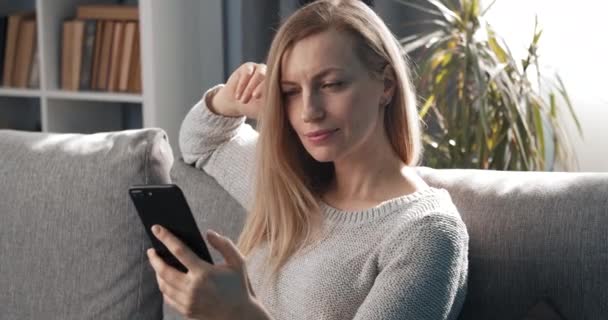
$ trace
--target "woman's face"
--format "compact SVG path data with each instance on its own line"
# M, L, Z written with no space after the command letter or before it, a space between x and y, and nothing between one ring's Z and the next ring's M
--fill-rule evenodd
M354 52L354 39L346 33L331 29L320 33L312 35L297 42L284 53L281 65L281 91L289 122L305 148L312 157L321 162L334 161L349 155L365 156L365 150L383 138L384 130L380 102L383 95L386 97L383 80L372 77ZM329 133L315 136L313 133L320 131Z

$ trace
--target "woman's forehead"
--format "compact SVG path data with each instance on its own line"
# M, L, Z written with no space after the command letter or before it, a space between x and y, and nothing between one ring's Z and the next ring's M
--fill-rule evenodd
M311 78L324 71L331 69L337 72L341 70L346 71L356 68L359 63L354 52L353 38L347 33L332 29L308 36L296 42L284 52L281 62L281 70L282 78L288 81L299 77Z

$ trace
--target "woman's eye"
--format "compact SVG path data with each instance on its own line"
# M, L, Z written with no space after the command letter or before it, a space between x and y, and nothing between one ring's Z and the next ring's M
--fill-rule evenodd
M285 91L284 90L283 95L287 97L295 95L298 92L294 91Z
M344 83L340 81L336 81L338 82L332 82L326 83L321 86L324 88L335 88L339 87Z
M297 95L298 93L298 91L296 90L292 90L290 91L283 91L282 96L286 99L291 98Z

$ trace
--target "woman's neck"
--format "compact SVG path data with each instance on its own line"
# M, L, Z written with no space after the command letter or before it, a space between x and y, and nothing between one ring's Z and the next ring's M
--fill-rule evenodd
M334 178L323 196L323 200L334 207L346 210L355 210L369 207L390 199L415 192L428 186L415 172L412 168L404 164L399 158L390 161L387 159L383 166L371 166L367 170L363 165L358 168L336 166Z

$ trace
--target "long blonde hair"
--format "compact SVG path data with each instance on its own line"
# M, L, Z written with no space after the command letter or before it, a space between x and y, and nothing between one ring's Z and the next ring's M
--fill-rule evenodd
M310 35L319 33L332 28L345 32L356 39L355 52L371 73L380 76L385 66L389 65L393 70L396 84L395 93L385 112L384 125L392 147L401 160L408 165L417 165L421 152L420 129L414 89L410 79L407 63L397 40L376 13L360 1L342 1L320 0L299 9L284 22L273 39L267 61L266 90L266 104L258 116L257 128L259 132L253 204L238 242L238 247L245 256L249 255L255 247L265 244L269 250L267 263L275 275L291 256L315 239L319 232L322 220L319 200L334 175L333 162L319 163L309 155L291 127L283 107L280 85L281 75L281 62L284 52L298 41Z

